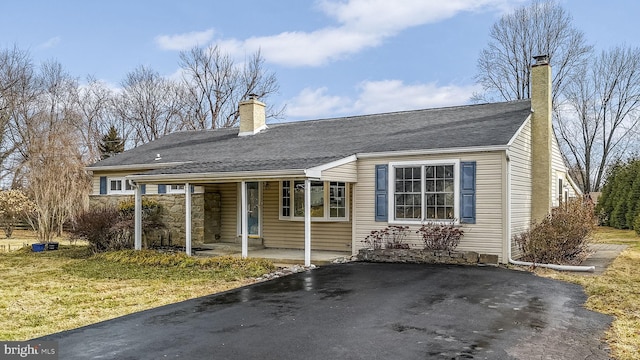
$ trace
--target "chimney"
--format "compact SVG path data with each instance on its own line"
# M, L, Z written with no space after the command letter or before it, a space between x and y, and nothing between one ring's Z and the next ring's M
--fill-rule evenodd
M531 127L532 137L531 141L532 151L532 168L531 175L532 187L531 220L540 222L551 211L552 191L552 139L554 135L552 127L552 78L548 55L534 56L535 62L531 70L531 95L532 117Z
M248 99L240 102L239 107L240 127L238 136L246 136L253 135L267 128L266 123L265 104L257 100L257 95L253 94L249 94Z

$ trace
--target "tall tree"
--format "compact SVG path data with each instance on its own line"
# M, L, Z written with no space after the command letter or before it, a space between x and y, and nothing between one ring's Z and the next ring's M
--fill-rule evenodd
M205 48L195 47L188 51L180 53L180 65L183 69L183 79L187 89L189 98L187 112L188 116L183 123L187 129L212 129L237 126L239 117L238 103L250 94L256 94L258 99L264 100L279 90L277 80L274 73L264 70L264 60L259 51L252 55L250 59L240 66L227 54L223 53L218 46ZM267 109L267 117L279 117L285 109L276 110L271 104Z
M135 146L155 140L162 136L173 132L181 128L181 115L184 108L184 98L181 93L182 89L180 85L173 81L162 77L157 71L141 66L127 74L122 84L122 93L116 101L116 110L119 117L133 128L134 135L133 144Z
M101 141L98 146L101 155L101 159L105 159L110 157L118 153L123 152L125 148L125 144L123 139L119 135L117 129L112 125L107 133L103 136Z
M34 67L28 53L14 46L10 49L0 49L0 179L15 181L14 170L16 163L12 159L22 140L15 131L16 119L31 112L30 105L36 97L36 79Z
M549 55L554 71L553 78L553 96L554 104L566 84L585 63L592 47L586 44L583 33L572 26L572 18L556 1L535 1L530 4L519 8L503 17L491 27L489 44L481 51L477 64L478 72L476 79L485 92L474 95L474 101L507 100L525 99L530 97L530 70L534 55Z
M567 158L574 167L577 179L581 184L584 192L599 190L606 174L606 169L613 161L624 159L626 153L637 146L638 132L640 121L640 48L616 47L608 51L603 51L586 67L579 69L578 74L567 86L563 106L558 108L556 127Z
M78 85L76 80L63 70L62 66L56 62L47 62L41 68L37 78L35 91L37 95L29 105L30 111L26 111L17 120L16 128L20 136L21 171L28 194L35 204L35 213L32 224L38 235L39 240L47 242L62 231L62 225L85 207L89 188L89 180L84 170L84 163L76 124L80 119L75 107Z

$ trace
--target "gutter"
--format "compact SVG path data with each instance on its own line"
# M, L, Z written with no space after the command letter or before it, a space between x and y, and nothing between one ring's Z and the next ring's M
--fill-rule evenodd
M511 200L511 163L508 148L505 153L507 162L507 220L507 239L508 259L508 263L515 265L533 267L541 267L561 271L586 272L591 272L595 271L595 266L578 266L568 265L552 264L529 262L516 260L512 259L511 225L511 211L512 207Z

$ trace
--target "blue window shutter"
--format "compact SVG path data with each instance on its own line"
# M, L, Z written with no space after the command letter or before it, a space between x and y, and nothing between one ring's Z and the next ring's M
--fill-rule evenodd
M158 187L158 194L165 194L166 192L166 185L162 184L159 184Z
M194 185L190 185L190 190L192 194L195 192L195 187Z
M460 195L461 207L460 212L461 222L464 223L476 224L476 161L471 162L461 162L460 165L461 182L460 191L461 191Z
M145 194L146 192L146 184L142 184L140 185L141 187L141 194Z
M375 168L375 221L388 221L388 188L388 165L376 165Z
M101 176L99 180L100 182L100 194L107 194L107 177L105 176Z

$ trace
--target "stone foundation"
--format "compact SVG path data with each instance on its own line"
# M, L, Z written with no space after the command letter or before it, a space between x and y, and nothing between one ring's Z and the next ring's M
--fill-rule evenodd
M360 249L357 256L358 261L377 262L408 263L437 264L450 264L473 265L481 264L498 265L498 255L481 254L470 251L438 251L419 249L379 249L375 250L369 249Z
M159 246L161 242L165 245L185 245L185 227L186 223L185 196L180 194L158 194L143 195L143 199L156 200L162 207L163 211L162 218L168 230L151 234L143 241L147 244L155 243ZM220 195L216 193L192 194L192 200L191 223L192 245L204 244L206 238L216 239L220 237ZM133 196L125 195L120 196L114 195L91 195L90 200L90 206L117 206L122 200L132 200Z

